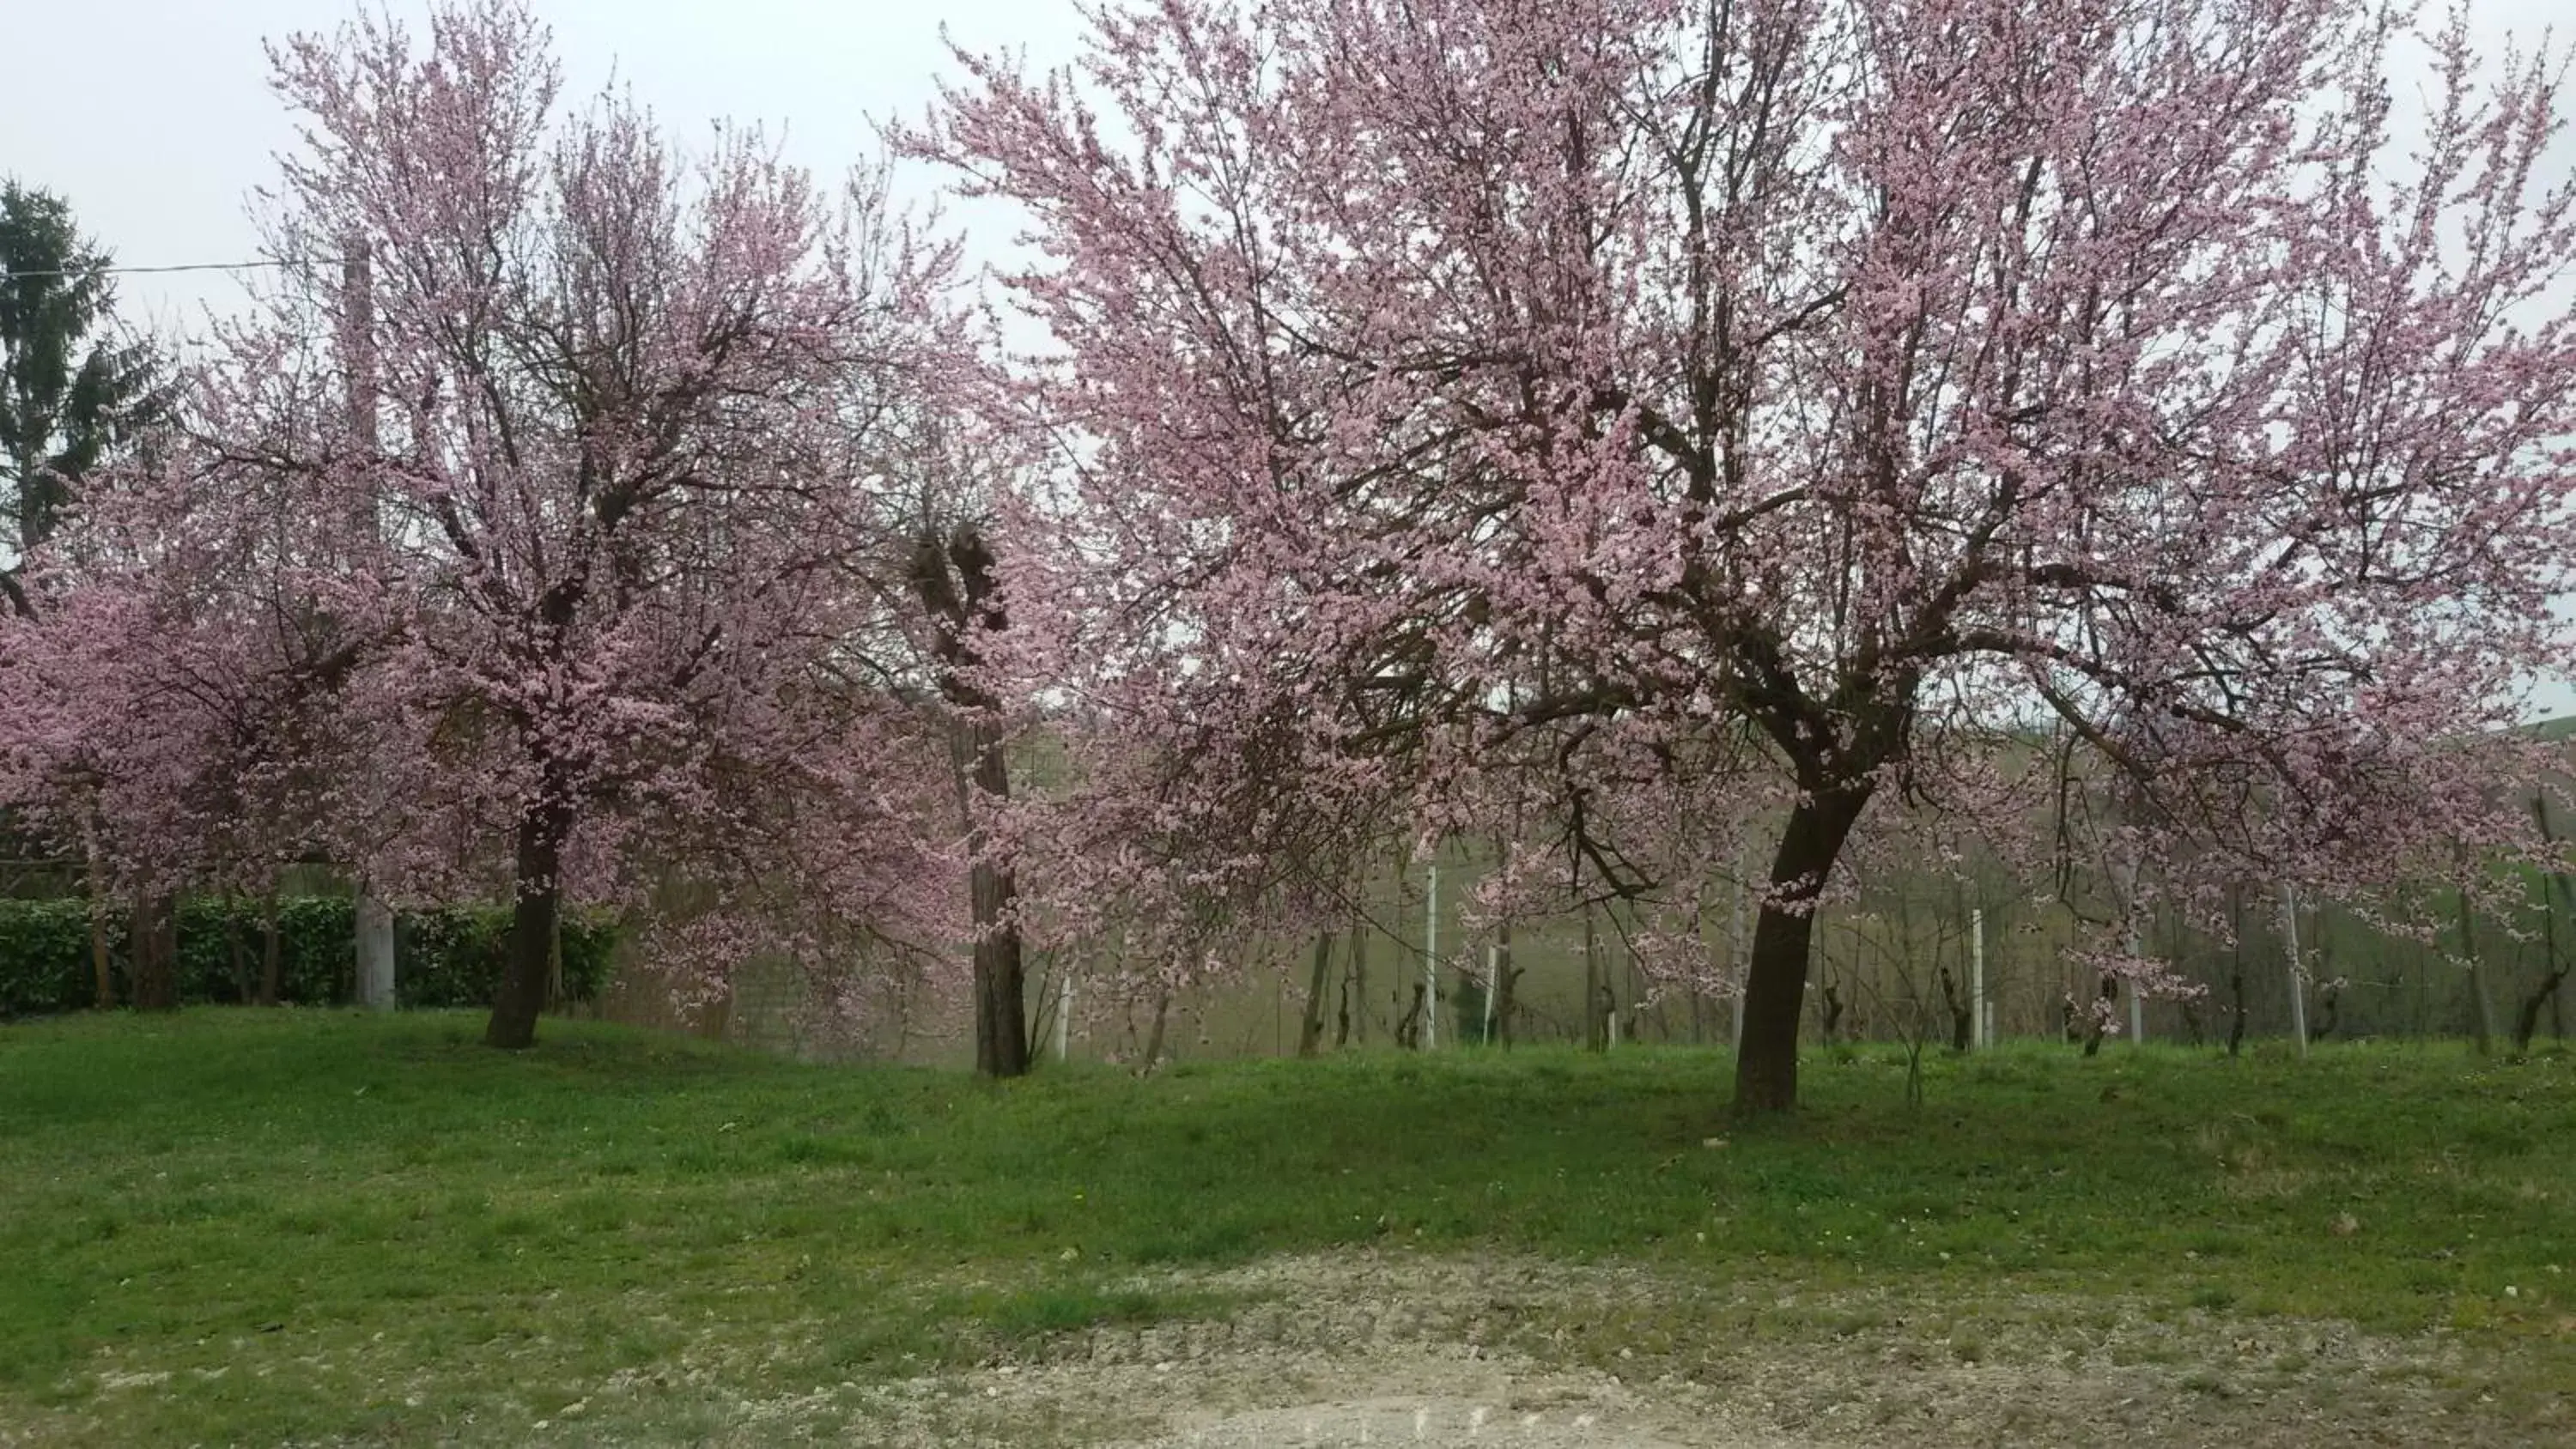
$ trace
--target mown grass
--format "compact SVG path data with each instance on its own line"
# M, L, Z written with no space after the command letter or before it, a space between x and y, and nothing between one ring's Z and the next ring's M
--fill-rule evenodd
M1724 1056L1680 1050L1392 1053L1186 1067L1150 1080L1082 1068L997 1086L929 1070L824 1068L609 1027L549 1021L537 1051L512 1057L479 1046L479 1018L205 1010L162 1018L109 1016L0 1027L0 1444L16 1433L117 1443L513 1439L614 1384L675 1426L717 1402L924 1371L1088 1325L1224 1312L1210 1295L1138 1288L1140 1265L1212 1265L1346 1244L1503 1248L1566 1260L1643 1260L1675 1272L2103 1295L2184 1311L2341 1318L2378 1330L2456 1329L2553 1373L2576 1365L2576 1059L2488 1064L2450 1047L2334 1046L2306 1060L2112 1048L2093 1061L2037 1044L1928 1065L1928 1106L1903 1106L1901 1059L1879 1049L1811 1053L1805 1114L1789 1126L1740 1132L1723 1121Z

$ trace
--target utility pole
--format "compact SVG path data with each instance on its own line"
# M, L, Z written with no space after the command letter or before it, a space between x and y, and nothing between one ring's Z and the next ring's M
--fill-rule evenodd
M365 466L373 467L380 447L377 400L378 372L373 335L372 264L370 244L363 238L350 239L343 261L343 316L342 361L353 445ZM392 913L362 869L355 886L356 997L359 1005L372 1010L391 1011L396 1005L396 948ZM370 497L358 504L352 521L370 541L382 525Z
M1992 1045L1992 1024L1987 1000L1985 974L1986 959L1982 908L1971 908L1972 985L1972 1041L1976 1048L1983 1049Z
M1073 983L1069 966L1061 977L1055 1027L1055 1047L1059 1063L1069 1060L1069 1021L1073 1006Z
M2292 1024L2299 1057L2304 1059L2308 1052L2308 1037L2305 1011L2303 977L2297 927L2297 911L2295 887L2286 881L2280 885L2281 922L2286 949Z
M1437 986L1439 887L1440 872L1436 845L1429 863L1425 929L1425 993L1422 1022L1421 1041L1424 1050L1435 1049L1438 995Z
M1586 1051L1602 1049L1606 1045L1605 1028L1600 1018L1599 1002L1603 988L1598 958L1593 905L1587 901L1584 906L1584 933L1583 956L1585 968L1584 990L1584 1043Z
M1489 944L1486 951L1487 985L1483 1006L1483 1034L1485 1043L1489 1045L1493 1042L1496 1008L1496 998L1499 988L1501 966L1499 946Z

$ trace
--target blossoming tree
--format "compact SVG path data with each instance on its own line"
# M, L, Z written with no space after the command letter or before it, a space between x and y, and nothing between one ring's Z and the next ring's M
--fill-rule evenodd
M65 535L57 565L66 596L47 698L66 711L125 709L121 832L200 865L204 845L142 808L167 778L210 785L229 769L209 745L230 727L297 783L302 832L365 842L359 864L395 888L442 889L498 874L514 902L514 930L488 1038L506 1048L532 1041L564 900L657 901L682 881L687 910L661 913L669 956L711 977L752 950L841 951L851 927L919 943L958 936L936 733L865 664L904 645L873 562L896 519L871 485L871 434L921 340L945 255L918 246L867 184L837 202L748 133L719 129L705 155L688 160L616 95L565 114L544 30L512 0L435 7L424 45L387 19L274 47L275 85L303 122L273 201L284 283L190 376L161 472ZM145 719L161 693L84 687L82 660L260 685L230 692L251 706L201 722ZM103 547L116 509L142 546ZM331 732L298 730L322 691ZM132 625L81 635L83 618ZM149 658L99 653L118 640Z
M2548 290L2576 261L2576 196L2544 179L2561 71L2540 56L2482 66L2459 19L2429 34L2357 0L1270 0L1105 6L1078 71L1043 77L978 57L908 143L1029 216L1032 258L1006 281L1053 344L1021 366L1022 404L1065 440L1065 503L1040 509L1059 581L1013 607L1085 611L1097 643L1070 660L1096 699L1207 748L1174 750L1169 791L1250 817L1249 802L1400 779L1427 813L1536 793L1565 822L1609 779L1687 800L1709 839L1767 828L1735 1096L1745 1113L1792 1108L1814 906L1857 837L1902 811L1941 811L2000 834L2027 828L2027 789L1996 766L2000 746L2051 729L2125 784L2118 851L2351 887L2419 861L2442 840L2506 838L2519 826L2489 782L2526 678L2568 643L2547 607L2576 557L2576 324ZM2429 107L2410 145L2391 103L2393 54L2420 40L2432 63Z

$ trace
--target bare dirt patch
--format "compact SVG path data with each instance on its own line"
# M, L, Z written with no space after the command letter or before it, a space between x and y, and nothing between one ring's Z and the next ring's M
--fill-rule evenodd
M2389 1339L2334 1324L2157 1312L2116 1299L1985 1293L1797 1292L1774 1281L1694 1282L1626 1267L1395 1253L1277 1259L1229 1273L1154 1276L1144 1286L1249 1295L1251 1305L1224 1318L1062 1334L1016 1360L865 1392L843 1430L862 1442L1256 1449L1366 1445L1630 1445L1648 1449L1815 1449L1831 1445L2201 1445L2248 1449L2357 1444L2566 1444L2576 1439L2566 1394L2515 1388L2515 1375L2445 1334Z
M817 1444L909 1449L1345 1449L1355 1446L1517 1446L1521 1449L1826 1449L1830 1446L2205 1446L2209 1449L2314 1449L2342 1445L2561 1446L2576 1444L2571 1388L2527 1342L2483 1334L2376 1335L2342 1324L2177 1309L2122 1295L2013 1291L1976 1280L1822 1291L1780 1272L1728 1277L1630 1265L1376 1250L1271 1259L1231 1271L1146 1273L1115 1283L1209 1315L994 1341L984 1363L893 1380L799 1380L811 1358L795 1332L754 1345L720 1329L658 1364L564 1386L546 1405L497 1401L376 1438L364 1432L336 1443L755 1446ZM61 1408L0 1429L0 1445L113 1441L84 1410ZM154 1374L116 1371L100 1379L110 1396L155 1392Z

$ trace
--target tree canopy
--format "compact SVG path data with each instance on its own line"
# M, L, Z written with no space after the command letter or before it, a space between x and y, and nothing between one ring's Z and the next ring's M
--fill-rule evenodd
M1168 1L1104 10L1079 68L1044 78L974 55L911 145L1032 218L1036 258L1006 282L1057 348L1021 374L1025 407L1077 447L1068 506L1033 509L1059 576L1046 592L1095 650L1065 664L1170 750L1171 808L1239 821L1390 783L1433 828L1548 829L1512 859L1561 862L1561 888L1637 894L1693 881L1749 830L1772 831L1750 966L1738 1107L1791 1107L1814 907L1857 841L1929 818L2005 835L2044 819L2048 771L2006 769L2013 739L2049 733L2122 781L2123 821L2099 843L2188 894L2198 864L2351 884L2527 828L2488 791L2524 681L2565 643L2548 606L2576 559L2576 324L2547 291L2576 261L2576 188L2537 166L2559 123L2561 68L2543 56L2482 66L2459 19L2427 35L2353 0L1849 3ZM2436 58L2425 138L2399 140L2388 55L2402 37Z

